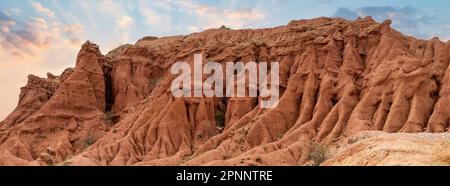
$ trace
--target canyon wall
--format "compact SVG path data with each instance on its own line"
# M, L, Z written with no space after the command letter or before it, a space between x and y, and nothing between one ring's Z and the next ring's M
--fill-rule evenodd
M364 131L383 131L389 133L439 133L448 132L450 113L450 94L449 43L444 43L437 38L422 40L404 35L390 27L390 20L379 23L368 17L350 21L338 18L323 18L291 21L288 25L264 29L232 30L224 27L187 35L160 38L145 37L133 45L123 45L105 55L100 54L98 46L89 42L83 45L78 55L75 68L68 68L59 77L49 74L46 79L30 75L27 85L22 89L18 106L0 125L0 165L306 165L309 161L314 144L330 144ZM224 65L228 62L280 62L280 101L276 107L268 109L260 108L260 98L245 97L217 98L174 98L170 90L171 82L177 77L169 73L171 65L180 61L185 61L193 65L194 54L203 54L203 62L216 61Z

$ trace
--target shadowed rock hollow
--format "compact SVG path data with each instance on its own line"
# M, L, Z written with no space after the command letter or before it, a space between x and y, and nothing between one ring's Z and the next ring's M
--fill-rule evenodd
M449 42L445 43L436 38L428 41L405 36L390 27L390 20L378 23L367 17L351 21L336 18L324 18L291 21L288 25L267 29L244 30L212 29L188 35L159 38L145 37L133 45L123 45L105 55L101 54L95 44L86 41L78 55L75 68L65 70L59 77L49 74L46 79L30 75L27 85L22 88L17 108L0 124L0 165L50 165L59 164L82 165L303 165L309 161L312 147L316 143L331 144L362 131L382 131L390 133L448 132L450 117L450 95ZM179 61L186 61L193 65L194 54L203 54L204 61L229 62L280 62L280 100L277 107L270 109L261 109L257 98L174 98L170 91L170 85L175 76L170 74L171 65Z

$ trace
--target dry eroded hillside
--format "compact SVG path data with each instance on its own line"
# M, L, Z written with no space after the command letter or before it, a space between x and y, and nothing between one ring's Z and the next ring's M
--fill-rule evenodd
M450 95L449 43L445 43L436 38L428 41L405 36L390 27L390 21L379 23L367 17L355 21L327 18L291 21L288 25L265 29L247 30L213 29L188 35L161 38L147 37L132 45L124 45L105 55L100 54L98 46L89 42L83 45L78 55L75 68L67 69L59 76L48 74L47 79L30 75L26 86L22 88L17 108L0 124L0 165L51 165L60 164L83 165L303 165L308 163L313 144L333 144L337 141L362 131L372 130L396 133L448 132L450 113ZM280 62L280 102L276 108L268 109L259 108L258 98L174 98L170 91L170 85L175 76L170 74L170 66L178 61L192 62L195 53L203 54L205 61L229 62L234 61ZM365 163L361 160L342 159L337 155L325 162L326 165L349 164L364 165L383 164L383 160L373 163ZM357 153L354 146L349 151L359 157L372 156L370 139ZM407 156L398 164L421 164L427 160L416 161L416 156ZM393 145L387 148L396 148L393 142L402 141L404 135L388 135ZM423 142L414 142L428 146L434 141L424 137Z

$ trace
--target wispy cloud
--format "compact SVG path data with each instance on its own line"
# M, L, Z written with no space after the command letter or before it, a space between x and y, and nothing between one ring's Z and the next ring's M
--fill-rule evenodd
M3 12L2 13L8 16L17 16L21 14L22 13L21 9L15 8L10 8L6 10L1 11Z
M82 38L88 39L100 45L101 52L106 53L119 46L126 43L131 43L138 38L143 36L135 36L133 32L137 23L135 22L134 11L136 11L135 6L131 11L130 6L136 1L126 0L94 0L96 1L88 0L78 0L75 4L79 10L74 10L71 12L65 14L61 13L62 16L80 23L84 26L84 33Z
M138 3L138 8L139 12L143 17L145 21L145 25L146 24L152 28L152 30L157 30L160 32L172 32L174 28L173 29L172 22L172 18L170 15L171 10L172 12L172 7L170 7L169 1L163 0L156 3L154 3L144 0L139 0ZM157 11L158 8L161 11Z
M381 20L391 19L396 20L397 24L399 24L404 27L417 27L418 24L425 23L429 24L436 18L432 15L428 15L422 12L420 9L409 6L403 7L381 6L371 6L359 8L354 11L344 7L339 8L334 16L347 18L352 19L356 18L358 16L363 17L368 16L372 16L374 19Z
M419 9L414 7L408 6L403 7L383 6L369 6L363 7L354 10L344 7L338 8L334 15L336 17L342 17L348 19L354 19L358 17L372 16L376 20L381 22L387 19L393 20L393 26L396 28L401 29L409 34L413 34L419 37L429 37L428 34L422 33L419 30L420 27L425 24L431 24L436 19L434 14L427 15Z
M70 24L63 27L64 32L65 32L72 35L79 35L83 34L85 30L84 31L84 26L79 23L73 23L75 24Z
M70 24L62 26L63 33L67 36L70 41L70 43L75 44L73 45L79 44L83 41L80 39L85 37L85 30L84 26L79 23L73 23L75 24Z
M102 11L109 14L114 15L120 14L124 14L124 11L119 1L107 0L100 0L97 7ZM90 3L94 3L95 2L87 1Z
M171 5L177 9L185 12L198 18L198 22L197 23L199 27L206 28L219 27L217 26L225 25L229 27L239 29L239 28L248 27L257 22L263 21L266 15L262 12L255 9L248 8L240 9L220 8L208 5L200 4L196 1L192 0L165 0Z
M360 16L357 12L350 9L346 7L339 7L334 14L334 17L339 17L347 19L354 19Z
M3 51L9 53L18 58L36 57L39 56L39 51L49 47L53 44L69 41L73 44L73 39L81 35L83 31L83 27L79 24L65 25L55 22L50 23L42 18L32 18L25 21L21 21L5 15L0 14L0 47ZM66 34L72 38L66 38L61 34Z
M254 8L241 8L221 7L213 5L200 3L199 1L193 0L163 0L152 3L144 0L140 0L138 10L145 18L146 23L156 29L166 32L180 31L185 33L190 32L200 31L204 29L215 28L225 25L228 27L236 29L251 27L258 23L262 22L267 17L264 13ZM180 26L177 22L176 26L172 21L175 18L170 15L175 15L180 14L188 18L193 18L186 22L182 22L184 29L180 30Z
M121 29L125 29L129 27L132 23L133 25L133 18L132 18L128 16L123 16L119 18L116 23L117 27Z
M19 57L30 56L35 56L35 48L45 47L54 39L55 35L51 33L51 29L49 29L48 23L44 19L40 18L34 18L22 23L16 20L9 18L0 22L1 31L0 38L0 45L2 49L6 50Z
M109 16L115 20L116 25L116 29L120 30L125 29L132 25L134 20L133 19L129 14L125 8L124 6L124 2L122 1L105 0L101 0L97 2L93 2L89 1L90 4L94 4L94 6L104 14L108 15Z
M41 3L37 2L31 2L31 6L39 13L47 16L51 18L55 18L55 13L51 10L43 6Z

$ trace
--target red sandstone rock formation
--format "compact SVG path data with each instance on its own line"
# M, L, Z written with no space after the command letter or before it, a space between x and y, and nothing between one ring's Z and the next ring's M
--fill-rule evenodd
M244 30L214 29L188 35L161 38L147 37L140 40L134 45L124 45L105 55L100 54L97 46L88 42L82 46L74 69L68 69L60 76L49 75L47 79L30 76L28 83L22 90L18 106L0 125L0 165L37 165L60 164L83 165L302 165L308 162L313 143L331 143L361 131L375 130L393 133L448 132L450 114L449 45L436 38L428 41L405 36L390 27L390 21L379 23L367 17L355 21L327 18L292 21L287 25L269 29ZM260 109L257 98L174 98L170 91L170 85L175 76L170 74L171 65L179 61L193 62L193 56L197 53L203 54L204 61L228 62L235 61L280 62L280 101L277 107L270 109Z

